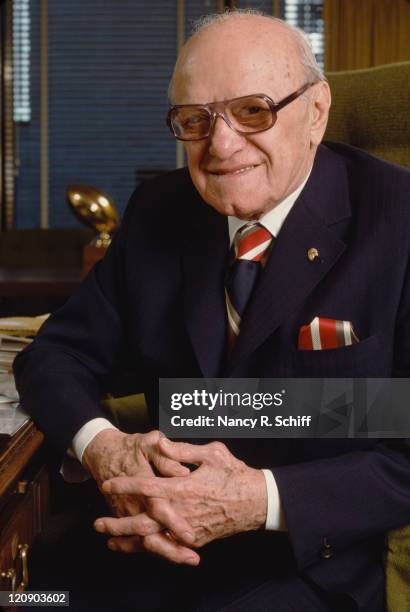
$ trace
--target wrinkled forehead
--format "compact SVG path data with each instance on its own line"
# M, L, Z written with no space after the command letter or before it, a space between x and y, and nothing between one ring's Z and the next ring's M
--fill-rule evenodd
M271 23L264 27L251 28L242 26L235 29L223 26L214 26L198 34L188 41L179 57L174 74L174 102L179 103L202 103L233 98L254 93L266 93L275 99L302 85L303 73L298 46L293 35L283 28Z

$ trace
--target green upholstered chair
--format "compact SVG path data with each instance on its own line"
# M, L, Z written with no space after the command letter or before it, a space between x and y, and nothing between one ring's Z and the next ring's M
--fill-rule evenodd
M410 61L358 70L326 73L332 92L332 105L325 139L347 143L365 150L378 157L410 168ZM386 580L387 608L388 612L399 612L410 609L410 524L389 532L386 541Z
M325 139L347 143L363 149L376 156L410 168L410 61L390 64L360 70L326 73L332 92L332 105Z
M398 612L410 610L410 524L392 531L388 535L387 540L386 563L386 578L387 612Z
M102 404L108 417L114 425L126 433L145 432L149 430L149 417L144 395L142 394L129 395L129 396L115 398L103 399Z

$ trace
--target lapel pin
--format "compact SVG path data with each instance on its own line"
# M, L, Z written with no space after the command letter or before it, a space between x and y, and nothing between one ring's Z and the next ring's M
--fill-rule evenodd
M310 262L312 262L317 258L319 257L319 252L316 248L312 247L313 248L309 248L307 252L307 256Z

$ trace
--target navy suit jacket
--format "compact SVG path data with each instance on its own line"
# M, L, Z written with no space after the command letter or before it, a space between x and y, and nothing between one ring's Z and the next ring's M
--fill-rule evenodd
M114 374L125 364L133 369L151 407L154 427L158 377L242 376L251 377L372 377L409 376L410 370L410 189L409 172L347 146L328 143L319 147L310 178L284 223L242 323L241 332L230 360L226 359L226 321L223 286L229 247L227 220L200 199L185 168L140 186L131 198L121 226L104 260L95 266L77 293L44 326L37 338L15 361L15 372L22 404L62 454L80 427L89 420L103 415L99 400ZM410 446L407 440L277 440L227 440L232 452L252 466L271 468L277 481L289 532L286 538L265 534L273 556L278 554L273 545L288 547L292 557L288 571L299 571L326 590L351 594L362 610L383 610L383 553L385 532L410 521ZM297 351L298 330L317 316L351 321L361 342L352 346L322 351ZM311 246L319 250L319 258L310 263L306 253Z

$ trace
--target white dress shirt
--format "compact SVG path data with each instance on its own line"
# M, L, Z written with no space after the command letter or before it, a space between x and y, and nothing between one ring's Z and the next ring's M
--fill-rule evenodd
M257 221L262 225L276 238L286 218L304 187L310 175L310 171L299 187L271 210ZM265 529L270 530L286 530L279 493L274 476L269 469L263 469L267 490L267 515ZM73 453L80 463L86 447L99 432L106 429L118 429L108 420L104 418L95 418L84 424L73 438L72 447ZM61 471L64 478L70 482L76 482L87 479L88 475L75 460L67 458L64 462ZM235 217L228 217L229 238L231 246L237 231L247 222Z

